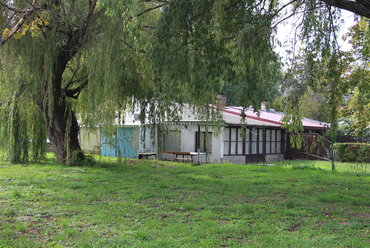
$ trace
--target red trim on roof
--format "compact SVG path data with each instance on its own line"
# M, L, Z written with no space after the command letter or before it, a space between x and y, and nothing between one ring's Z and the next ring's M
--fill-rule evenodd
M264 122L271 124L279 125L281 128L282 122L275 121L259 117L246 114L246 118L259 121ZM319 124L312 126L311 127L309 123L305 125L304 126L305 121L306 123L309 121L302 120L303 127L304 129L315 130L327 130L331 128L327 127L326 127L321 124ZM222 109L223 112L235 115L240 116L242 110L235 108L231 108L231 110ZM267 113L270 114L275 114L273 113ZM264 113L266 112L263 112L260 114Z
M247 118L254 120L266 122L272 124L280 125L280 127L282 123L280 122L273 121L265 119L259 117L249 116L251 115L246 115L246 119ZM227 110L223 110L223 112L240 116L240 114L242 111L238 110L236 110L241 112L239 114L232 111Z

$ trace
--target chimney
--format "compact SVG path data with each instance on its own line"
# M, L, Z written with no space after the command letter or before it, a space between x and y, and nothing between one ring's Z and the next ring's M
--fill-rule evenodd
M221 92L221 94L217 96L220 100L220 105L224 107L226 106L227 100L225 95L223 95L225 94Z
M266 101L262 101L261 104L261 110L266 111L267 109L268 102Z

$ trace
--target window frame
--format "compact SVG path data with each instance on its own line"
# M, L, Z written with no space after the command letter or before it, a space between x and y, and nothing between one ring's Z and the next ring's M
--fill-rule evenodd
M212 153L213 145L213 141L212 143L213 137L213 132L208 132L207 131L208 135L204 135L207 133L205 131L201 131L200 134L201 134L200 138L202 138L202 133L204 136L203 142L203 146L204 147L200 146L200 152L207 152L208 154ZM198 131L196 131L195 134L195 152L198 152ZM210 150L211 151L206 151L206 142L209 141L210 139L211 145L210 143L211 147L209 148L207 145L207 150L210 149ZM202 144L201 140L200 143ZM208 141L207 139L208 137Z
M228 140L224 138L223 142L224 144L224 156L242 156L259 155L263 154L263 128L254 128L232 127L226 127L224 133L228 132ZM283 135L283 130L278 128L266 129L269 133L269 139L266 143L266 154L281 154L282 149ZM243 130L248 133L245 140L241 141L243 146L242 153L239 153L240 150L238 146L240 146L239 135ZM235 129L235 140L232 139L232 129ZM231 149L234 143L235 148ZM278 137L280 137L280 141L277 141ZM246 149L249 149L247 154ZM233 151L235 153L230 153ZM255 138L252 136L255 135ZM280 133L278 136L278 132ZM252 146L255 145L255 147Z

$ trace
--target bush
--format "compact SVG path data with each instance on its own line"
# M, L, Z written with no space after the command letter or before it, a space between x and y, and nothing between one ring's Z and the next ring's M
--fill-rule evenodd
M370 144L362 143L337 143L335 144L334 145L335 159L336 161L345 162L356 162L367 163L369 162L370 152Z
M355 173L366 174L367 165L370 161L370 145L365 143L338 143L334 145L335 157L336 160L342 162L352 162L352 164L350 164L351 170Z

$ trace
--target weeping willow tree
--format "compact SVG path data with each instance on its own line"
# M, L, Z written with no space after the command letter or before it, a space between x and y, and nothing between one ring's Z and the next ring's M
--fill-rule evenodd
M305 39L312 52L311 62L315 63L317 56L333 55L331 34L334 12L329 6L351 9L362 16L366 5L349 1L293 1L285 4L278 1L216 0L130 0L123 1L107 0L41 0L32 2L23 0L0 0L1 50L2 75L1 80L1 118L8 121L1 122L1 130L8 139L7 152L20 151L13 161L25 160L32 153L35 158L42 153L46 134L59 162L72 162L76 159L85 160L78 141L79 126L76 116L77 112L81 125L91 125L112 126L117 114L137 106L141 108L141 121L148 119L152 125L163 124L165 119L178 119L182 104L188 101L205 120L220 120L220 114L218 106L218 95L226 85L233 85L239 103L245 107L253 106L257 108L261 100L271 97L271 90L279 76L280 61L274 50L276 29L281 22L292 15L304 13L301 39ZM181 107L173 107L174 100Z
M151 26L155 25L157 16L154 10L159 9L155 3L133 3L117 6L120 2L115 3L111 2L105 4L98 1L87 0L85 1L12 1L1 1L0 7L2 31L1 43L2 57L2 76L1 86L2 118L7 121L2 122L2 133L7 136L9 154L14 162L25 160L32 146L41 148L33 153L35 158L44 151L43 147L46 140L46 135L39 136L45 140L41 147L38 139L32 138L33 134L41 131L31 126L42 123L58 162L71 162L85 159L80 147L78 139L79 127L75 113L79 111L81 122L92 125L103 124L113 125L116 111L124 109L135 99L143 99L149 94L144 83L149 82L147 58L145 48L150 42ZM136 21L140 16L140 24Z

